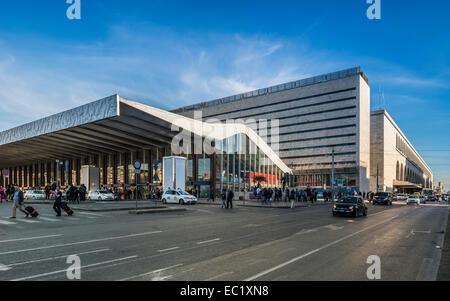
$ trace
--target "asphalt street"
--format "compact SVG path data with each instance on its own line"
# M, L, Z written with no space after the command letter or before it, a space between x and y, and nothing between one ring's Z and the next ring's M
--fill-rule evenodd
M237 280L367 280L368 257L372 255L380 256L381 264L381 280L436 280L449 210L447 205L435 204L422 205L418 208L397 203L390 207L368 205L370 214L366 217L332 217L331 204L293 209L237 207L231 210L222 209L218 206L204 205L187 206L188 211L171 213L143 215L132 215L125 211L109 212L86 212L76 211L74 216L57 218L49 205L33 205L42 215L36 219L25 219L20 211L17 219L11 221L11 203L2 203L0 207L0 280L67 280L66 271L71 264L66 262L69 255L78 255L81 260L81 280L136 280L203 280L231 281Z

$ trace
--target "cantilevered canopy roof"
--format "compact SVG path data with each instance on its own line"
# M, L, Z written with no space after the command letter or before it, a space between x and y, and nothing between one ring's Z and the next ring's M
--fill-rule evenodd
M292 172L268 145L250 128L241 124L209 124L139 103L122 98L118 94L94 102L17 127L0 133L0 167L4 168L30 164L39 160L72 159L88 155L107 154L166 146L171 143L174 136L184 129L196 135L208 138L212 140L221 140L240 133L247 135L269 158L285 172Z

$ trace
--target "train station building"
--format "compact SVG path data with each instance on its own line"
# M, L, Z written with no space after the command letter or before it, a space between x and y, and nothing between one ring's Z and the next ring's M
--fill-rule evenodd
M398 191L413 187L418 189L432 187L433 175L431 170L387 112L383 110L371 112L369 80L360 68L356 67L180 108L169 112L120 97L115 95L57 114L0 133L0 168L7 170L8 176L0 178L0 185L16 184L25 188L41 188L59 179L61 186L87 184L91 187L125 189L133 186L137 179L131 164L136 160L143 162L144 172L138 175L138 183L145 183L148 189L161 186L163 176L162 163L164 156L179 155L186 157L186 187L195 188L201 197L208 197L211 191L218 192L225 188L231 188L244 198L257 183L267 187L282 187L283 183L298 187L312 187L327 189L331 188L334 171L334 184L340 190L377 191ZM99 176L89 177L86 169L94 170ZM254 180L264 176L263 182Z

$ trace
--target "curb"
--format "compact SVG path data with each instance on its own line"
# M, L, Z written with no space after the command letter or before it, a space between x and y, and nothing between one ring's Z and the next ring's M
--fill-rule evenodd
M161 209L157 209L139 210L141 209L135 210L130 210L129 213L138 215L141 214L150 214L161 213L172 212L176 212L187 211L187 209L185 208L159 208Z
M255 205L247 205L239 204L236 206L247 207L252 208L250 207L259 208L278 209L289 209L304 208L308 208L313 207L326 205L327 203L324 204L306 205L297 205L293 208L290 207L290 205L285 206L281 207L275 206Z
M54 203L54 201L50 202L30 202L24 201L24 204L35 205L53 205ZM96 202L83 202L83 204L93 204ZM79 204L75 204L71 203L68 205L77 205Z
M133 211L137 211L135 209L135 207L128 207L114 208L96 209L82 208L72 207L72 209L81 211L92 212L104 212L123 211L128 211L134 209ZM166 209L166 207L162 206L158 207L152 206L154 207L142 207L138 208L138 211L143 210L157 210Z
M447 224L447 226L445 232L444 244L442 247L441 259L437 277L436 281L449 281L450 279L450 210L449 213L449 218Z

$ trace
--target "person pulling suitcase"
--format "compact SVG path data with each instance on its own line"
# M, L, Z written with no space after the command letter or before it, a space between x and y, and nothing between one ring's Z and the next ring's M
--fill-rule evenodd
M61 192L59 187L56 187L56 191L54 191L55 199L54 203L53 208L57 214L56 216L59 217L61 216L61 212L62 198L62 192Z

